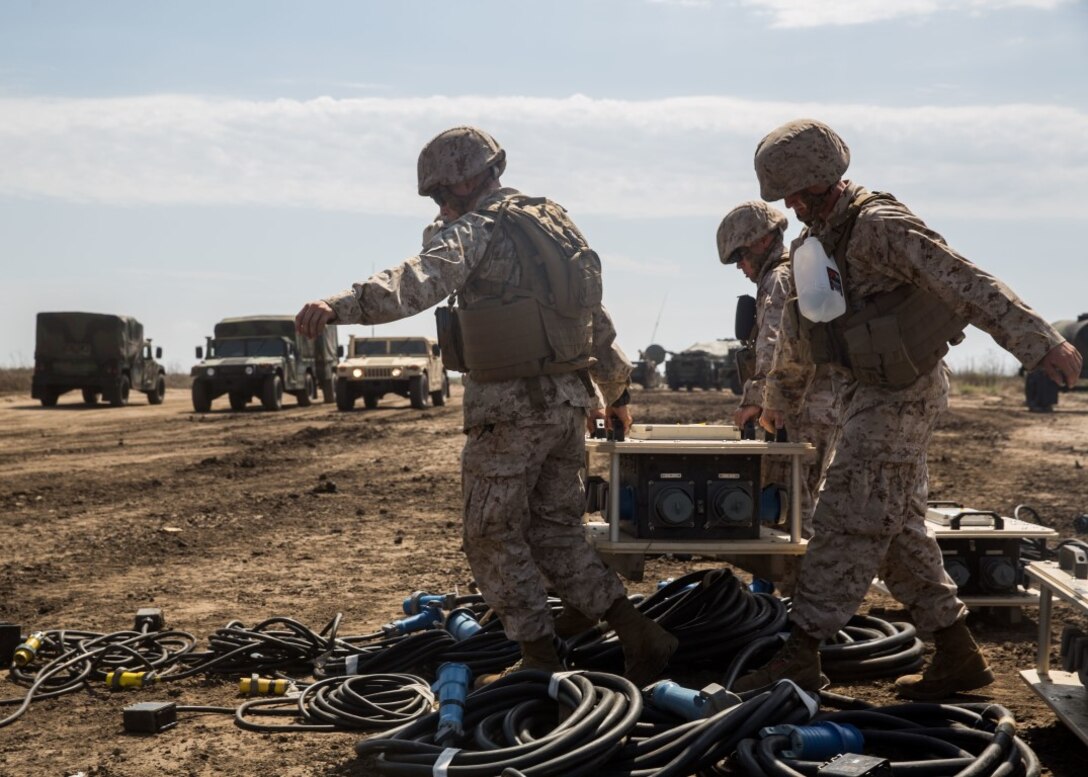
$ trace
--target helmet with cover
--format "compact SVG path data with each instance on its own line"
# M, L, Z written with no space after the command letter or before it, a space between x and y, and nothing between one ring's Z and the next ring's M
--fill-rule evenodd
M431 196L438 188L451 186L471 179L491 168L496 179L505 169L505 152L489 134L477 128L469 126L459 126L441 132L425 145L420 153L417 164L418 192L421 196Z
M720 261L724 264L733 264L739 261L738 249L749 246L773 231L784 232L788 224L787 216L763 201L748 201L732 209L722 220L717 231L717 244Z
M812 119L798 119L778 127L763 138L755 151L754 164L762 198L768 201L775 201L813 186L830 186L839 181L849 166L850 158L849 149L840 136L826 124Z

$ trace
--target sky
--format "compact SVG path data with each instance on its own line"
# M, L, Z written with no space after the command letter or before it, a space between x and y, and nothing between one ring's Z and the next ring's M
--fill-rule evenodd
M347 2L248 0L173 3L0 0L0 366L32 366L37 311L82 310L137 316L173 371L187 371L215 322L227 316L295 313L306 301L331 295L418 252L422 228L434 217L434 203L416 195L416 158L426 141L451 125L476 124L494 135L509 154L504 184L563 203L603 260L606 296L623 347L632 358L653 341L674 352L702 340L732 336L735 299L755 289L737 270L718 263L716 225L733 206L759 196L751 158L759 138L784 121L811 116L834 126L853 151L847 178L896 195L970 260L1006 282L1048 321L1088 312L1088 265L1084 245L1088 188L1088 0L551 0L545 4L500 0ZM1018 364L985 334L973 328L948 359L956 369L1013 370ZM340 334L434 335L434 315L428 311L392 325L342 327Z

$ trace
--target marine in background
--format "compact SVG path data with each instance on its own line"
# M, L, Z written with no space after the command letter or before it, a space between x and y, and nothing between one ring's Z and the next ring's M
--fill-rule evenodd
M918 630L934 634L936 651L924 672L897 679L898 694L915 700L936 700L989 685L995 678L966 625L967 610L943 566L940 548L924 521L928 491L927 448L938 416L947 406L949 380L943 357L969 323L983 330L1030 369L1041 368L1055 381L1070 386L1081 370L1081 356L1058 332L997 279L952 250L943 239L891 195L872 192L843 178L850 161L849 147L833 129L818 121L801 118L778 127L760 141L753 158L763 200L782 200L806 226L802 239L815 238L814 247L836 260L847 312L821 324L797 314L797 341L782 338L767 378L762 425L776 427L785 423L790 405L779 378L797 360L842 366L851 378L843 406L840 435L815 505L814 528L791 604L791 637L767 666L739 679L733 690L745 691L787 678L810 690L823 684L818 645L838 631L857 610L875 577L881 577L894 597L908 607Z
M789 255L784 246L784 234L789 222L784 214L763 201L749 201L735 207L722 219L717 232L718 255L724 265L734 264L757 288L755 325L748 341L754 343L752 365L744 383L740 405L732 418L738 429L758 420L763 410L766 378L771 369L788 302L795 294ZM810 443L816 448L815 457L804 459L802 467L802 533L806 539L812 537L812 512L823 469L833 449L837 428L841 394L846 384L846 373L831 365L815 365L799 362L782 366L779 380L780 390L789 403L784 425L789 441ZM789 488L791 482L789 461L781 457L765 457L763 467L763 481Z
M299 331L314 337L328 323L383 324L413 315L453 296L457 306L439 321L445 367L464 372L463 547L480 591L522 653L518 668L554 671L563 668L554 643L555 627L545 592L550 588L592 623L604 618L620 637L629 679L642 686L662 671L678 644L676 638L634 608L616 574L607 568L585 537L582 521L585 505L584 480L586 420L608 414L630 426L627 388L631 365L617 345L612 319L601 304L600 262L563 208L545 198L531 198L499 183L506 166L506 153L490 135L474 127L455 127L439 134L421 150L417 167L419 195L435 199L440 218L425 230L422 252L335 295L306 304L296 318ZM565 276L557 267L579 270Z

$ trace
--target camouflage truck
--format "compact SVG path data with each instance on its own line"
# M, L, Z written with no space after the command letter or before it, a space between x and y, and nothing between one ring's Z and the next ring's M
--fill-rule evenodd
M413 408L422 409L430 402L437 406L444 405L450 393L448 376L442 364L440 347L435 340L425 337L353 337L349 341L347 358L338 366L336 396L338 409L342 411L352 410L356 399L362 397L366 409L374 409L385 394L396 394L409 399Z
M251 399L258 398L266 410L281 410L285 393L295 396L299 406L310 406L320 387L325 403L335 399L337 352L336 326L328 326L319 338L312 340L296 333L294 316L227 317L215 325L214 336L206 339L207 354L202 347L196 347L196 356L201 362L192 368L192 401L195 412L208 412L214 399L227 393L232 411L242 411Z
M730 388L735 395L742 394L742 386L738 372L735 354L743 346L739 341L732 339L719 339L719 340L696 343L679 353L672 353L666 364L665 372L667 385L672 390L686 388L689 392L695 388L720 390L726 387Z
M665 361L666 353L665 349L660 345L652 344L643 351L639 351L639 359L632 363L633 368L630 377L631 383L639 385L646 389L654 389L660 387L662 379L657 367Z
M1025 398L1028 408L1033 412L1050 412L1058 401L1061 388L1041 370L1035 370L1027 373L1025 381ZM1079 351L1084 359L1080 380L1088 378L1088 313L1081 313L1076 320L1061 320L1053 323L1054 328ZM1073 390L1079 390L1084 387L1078 385Z
M150 404L162 404L165 394L165 370L156 360L162 357L162 348L152 349L151 340L144 338L142 324L133 317L81 312L42 312L37 315L35 358L35 370L32 380L32 397L47 407L55 406L60 395L72 390L80 390L86 405L96 405L100 397L115 407L127 405L132 388L145 393Z

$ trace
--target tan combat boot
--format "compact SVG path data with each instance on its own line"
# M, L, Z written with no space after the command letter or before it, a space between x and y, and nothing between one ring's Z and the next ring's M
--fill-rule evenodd
M742 693L769 686L781 680L791 680L805 691L816 691L827 685L829 681L821 671L819 651L820 640L805 633L799 627L794 626L789 638L780 650L765 666L737 679L729 690L735 693Z
M626 596L613 601L604 617L610 628L617 633L622 647L625 663L625 676L640 689L656 679L665 668L679 644L679 640L654 621L638 611Z
M895 682L898 695L908 699L922 701L940 700L960 692L978 689L993 683L995 678L978 646L972 637L963 619L950 626L934 632L936 648L932 661L923 674L912 674L901 677Z
M564 601L561 612L555 617L554 624L555 634L562 639L568 639L583 633L595 627L598 623Z
M548 636L533 641L519 642L519 646L521 650L521 658L516 662L499 673L480 675L474 684L475 689L492 683L501 678L518 671L525 670L541 670L549 672L561 671L563 666L555 648L553 637Z

